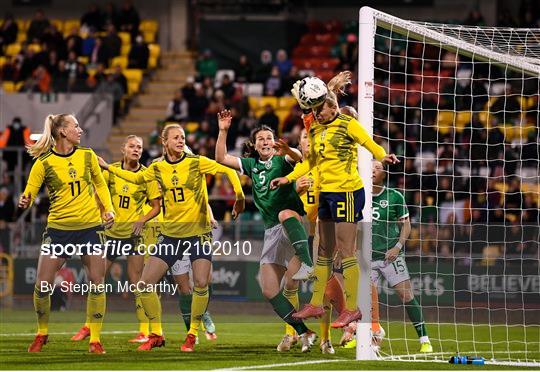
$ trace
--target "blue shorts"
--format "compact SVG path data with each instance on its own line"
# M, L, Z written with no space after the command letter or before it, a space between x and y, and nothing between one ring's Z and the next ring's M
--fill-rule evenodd
M181 260L184 255L188 255L191 262L192 262L198 259L204 259L212 261L212 237L211 233L196 236L179 238L171 237L159 234L155 250L149 248L149 254L166 262L169 268L173 266L177 260Z
M322 220L331 220L335 222L344 222L357 223L363 219L362 209L363 209L365 202L365 196L364 189L362 188L352 192L320 192L319 199L318 217Z
M56 257L63 258L70 258L74 255L78 256L91 255L102 255L103 253L105 238L102 226L97 226L95 227L78 230L64 230L48 227L45 230L43 234L42 245L42 253L45 246L51 248L53 254L55 249L54 245L58 245L58 249L64 251L60 254L57 254Z
M121 256L128 255L145 255L145 250L138 251L139 246L141 241L140 237L121 238L117 238L106 236L107 240L107 252L106 256L109 261L113 261L117 258Z

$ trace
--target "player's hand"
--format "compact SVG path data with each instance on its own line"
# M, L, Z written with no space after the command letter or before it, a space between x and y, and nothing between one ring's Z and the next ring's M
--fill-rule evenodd
M274 149L276 149L276 155L280 156L284 156L289 154L291 151L291 150L288 144L282 139L278 139L274 144Z
M219 226L219 222L215 219L212 217L210 220L210 222L212 229L217 229Z
M300 88L301 80L297 80L293 85L293 88L291 89L291 93L294 98L295 98L299 105L302 110L311 110L310 107L305 106L301 101L299 98L299 92Z
M109 165L102 157L98 156L98 163L101 168L105 170L108 170L109 166Z
M106 229L110 228L114 223L114 221L115 217L114 212L110 211L109 212L105 212L102 214L103 226Z
M23 194L21 195L18 203L18 207L22 209L25 209L29 207L31 202L31 195L29 192L27 196Z
M285 177L282 177L274 179L270 182L270 189L272 190L276 189L281 186L289 184L289 180Z
M394 154L387 154L381 161L381 163L386 164L395 164L400 163L400 162L396 155Z
M306 176L301 176L296 182L296 190L299 195L300 195L306 192L311 186L311 182L310 178Z
M132 235L136 236L140 236L141 235L145 225L145 221L141 219L134 223L133 228Z
M232 216L234 221L235 220L238 218L239 214L243 212L245 208L245 199L243 199L237 198L233 207Z
M218 122L219 130L229 131L227 130L231 127L232 118L232 114L230 110L223 110L219 112L218 111L217 117L218 115Z
M399 247L395 247L388 250L385 255L385 260L390 263L396 260L399 254L401 249Z

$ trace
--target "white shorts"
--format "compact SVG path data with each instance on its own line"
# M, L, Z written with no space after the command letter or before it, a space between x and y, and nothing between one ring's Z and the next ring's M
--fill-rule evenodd
M260 260L260 264L277 264L286 267L289 261L295 253L294 249L282 225L279 224L271 228L265 230L263 248Z
M180 259L176 261L170 269L172 275L179 275L188 273L191 269L191 263L189 255L184 255L180 261Z
M372 261L371 266L371 281L376 285L381 274L387 281L389 286L393 287L402 282L410 279L410 277L404 256L399 255L394 262L389 263L383 260Z

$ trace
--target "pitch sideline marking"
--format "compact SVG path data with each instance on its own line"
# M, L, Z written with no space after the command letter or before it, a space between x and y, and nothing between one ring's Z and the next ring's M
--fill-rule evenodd
M250 366L236 367L231 367L216 369L213 371L220 371L241 370L262 369L266 369L278 367L282 367L293 366L313 364L320 363L326 363L339 362L348 361L348 359L333 359L329 360L325 359L323 360L316 360L296 362L283 363L263 365Z
M0 333L0 337L7 337L26 336L34 336L37 334L35 333ZM102 331L101 334L121 334L136 333L136 331ZM71 335L75 333L76 332L50 332L49 335Z

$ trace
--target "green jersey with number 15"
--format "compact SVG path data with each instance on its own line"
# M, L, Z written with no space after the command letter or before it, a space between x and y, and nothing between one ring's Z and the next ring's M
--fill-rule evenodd
M278 217L279 212L286 209L296 211L300 216L305 215L303 204L295 189L295 184L291 183L273 190L270 189L270 183L273 179L286 176L293 170L293 165L288 162L284 156L279 156L275 155L265 162L254 158L240 158L242 173L251 178L255 205L261 214L266 229L270 228L280 223Z
M399 191L384 187L379 194L373 194L372 199L372 261L384 260L387 250L393 248L399 240L400 232L400 224L397 222L402 218L408 217L409 213L403 196Z

